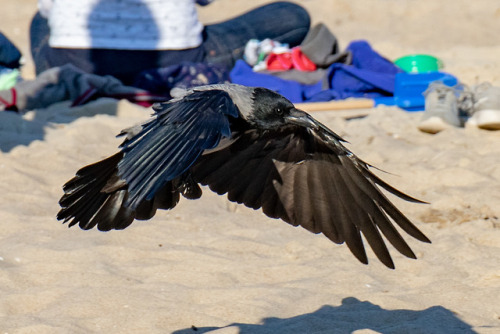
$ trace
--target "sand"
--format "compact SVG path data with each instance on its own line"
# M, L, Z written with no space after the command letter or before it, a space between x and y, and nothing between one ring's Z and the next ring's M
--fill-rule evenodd
M390 173L377 172L383 179L430 204L413 204L390 198L433 241L430 245L406 238L420 259L411 261L391 249L397 270L388 270L369 252L370 265L359 264L344 245L335 245L323 237L263 216L261 212L237 206L205 189L202 199L195 201L182 200L176 210L160 212L149 222L136 222L124 231L102 232L67 228L55 219L62 185L80 167L114 153L120 140L114 137L121 129L149 118L150 111L126 102L102 99L86 106L69 110L66 102L22 115L0 112L0 333L291 333L499 333L500 325L500 132L457 127L432 136L416 130L420 115L389 106L370 109L368 117L346 121L334 112L318 112L313 115L350 141L348 147L362 159ZM350 40L366 39L380 52L391 59L413 52L430 53L443 59L447 70L469 85L486 80L500 86L500 4L496 1L373 0L369 1L306 0L298 1L310 10L315 22L326 21L344 48ZM34 0L2 0L2 29L26 55L23 77L34 77L29 53L28 26L37 4ZM220 0L200 12L204 22L215 22L267 1Z

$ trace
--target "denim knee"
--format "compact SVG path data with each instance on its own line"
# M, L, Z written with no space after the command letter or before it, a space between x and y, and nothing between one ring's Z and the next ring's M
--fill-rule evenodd
M305 8L298 4L286 1L277 1L265 6L271 12L277 11L281 11L286 14L287 22L294 23L297 28L304 28L308 30L310 28L311 20L310 16L308 12Z

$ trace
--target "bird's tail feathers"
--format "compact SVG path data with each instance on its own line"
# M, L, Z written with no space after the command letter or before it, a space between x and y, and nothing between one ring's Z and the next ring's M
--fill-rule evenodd
M127 227L133 220L130 210L122 206L123 202L127 197L126 185L116 177L117 165L124 153L120 152L108 158L80 169L74 177L66 183L63 187L64 194L60 200L59 203L62 208L57 215L57 220L63 220L63 223L69 222L69 227L78 224L83 229L90 229L97 225L100 230L109 230L113 228L121 229Z
M158 209L171 209L176 206L180 198L180 194L189 199L195 199L201 197L201 188L188 176L183 176L166 183L157 191L152 199L140 201L136 207L132 208L126 205L129 195L127 183L118 176L118 163L122 160L124 153L120 152L103 160L80 169L74 178L68 181L63 187L64 194L59 201L61 208L57 216L57 220L63 220L63 224L69 222L69 227L77 224L83 229L90 229L96 226L100 231L108 231L112 229L123 229L129 226L134 220L147 220L153 217Z

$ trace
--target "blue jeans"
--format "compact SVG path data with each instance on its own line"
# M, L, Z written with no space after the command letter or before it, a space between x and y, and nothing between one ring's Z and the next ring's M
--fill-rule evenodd
M33 19L30 28L31 50L37 74L50 68L70 63L87 72L102 75L111 75L119 79L125 84L132 84L136 75L145 70L178 64L185 61L215 63L231 69L237 59L242 59L244 48L248 40L253 38L260 39L268 38L295 46L300 44L308 32L310 24L310 17L306 10L300 6L289 2L275 2L255 9L228 21L205 26L203 33L203 43L199 47L185 50L154 50L150 51L130 50L52 48L48 45L48 39L50 32L47 22L38 12Z

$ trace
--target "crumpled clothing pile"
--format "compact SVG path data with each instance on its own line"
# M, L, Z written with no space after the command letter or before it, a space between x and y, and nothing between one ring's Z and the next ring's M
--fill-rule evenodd
M282 70L267 67L263 70L257 66L257 72L254 65L242 60L237 61L230 74L232 82L248 86L259 86L274 90L283 95L293 102L308 102L326 101L351 97L374 98L394 96L395 74L403 71L398 67L375 51L367 41L354 41L349 44L345 51L340 52L337 40L324 24L319 24L312 28L300 46L296 47L307 60L314 63L315 69L308 65L308 70L293 66L293 61L287 63L287 57L275 58L270 58L274 51L270 51L266 56L258 56L257 59L263 59L268 65L277 62L284 65ZM247 47L251 56L245 59L255 59L255 42L250 41ZM282 50L282 46L278 46L278 50ZM283 70L290 64L289 69Z
M28 80L20 82L10 89L0 91L0 110L9 110L21 112L39 108L43 108L60 101L71 100L74 106L83 104L98 97L111 97L119 99L127 99L133 102L147 106L154 102L163 101L168 99L164 96L152 94L145 90L138 88L124 85L117 79L111 76L100 76L84 72L72 65L68 64L63 66L50 69L42 73L34 80Z

